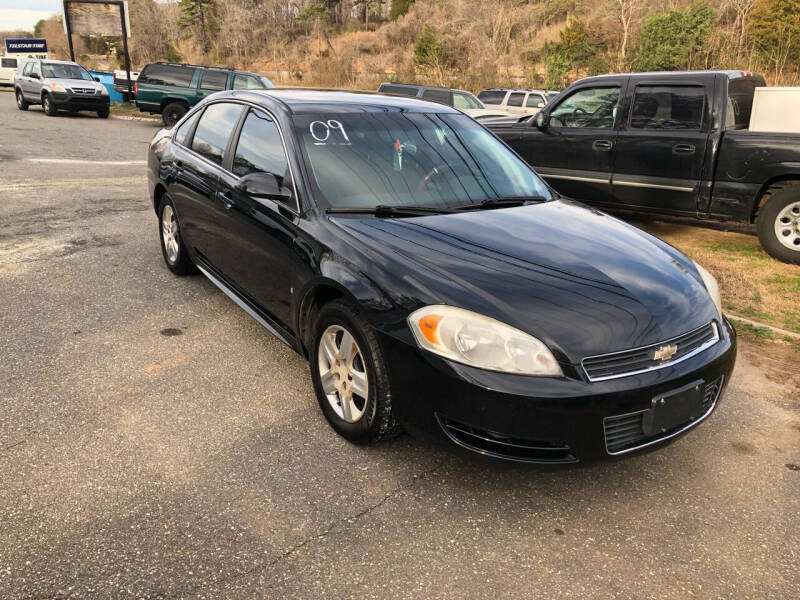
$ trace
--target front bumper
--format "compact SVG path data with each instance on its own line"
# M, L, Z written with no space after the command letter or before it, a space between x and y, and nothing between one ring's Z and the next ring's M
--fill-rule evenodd
M736 352L736 333L724 318L718 343L685 361L646 373L593 383L575 373L565 378L542 378L490 372L450 362L425 352L387 335L382 336L393 394L393 406L398 419L407 430L416 435L445 442L479 454L520 462L541 463L565 463L600 459L652 449L667 444L705 420L717 406L735 364ZM654 399L682 388L700 386L709 399L704 400L702 416L655 435L638 430L646 421ZM620 432L633 436L619 438Z
M53 93L53 101L56 108L61 109L77 111L99 111L109 109L110 103L110 99L109 95L99 94L92 95L86 94L60 93Z

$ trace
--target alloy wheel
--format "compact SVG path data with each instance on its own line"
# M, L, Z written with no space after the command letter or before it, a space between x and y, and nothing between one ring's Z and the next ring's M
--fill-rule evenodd
M171 206L167 203L162 210L161 227L163 243L169 261L172 265L178 261L179 248L178 227L174 212Z
M367 407L369 390L368 379L364 357L353 335L340 325L331 325L326 329L321 337L318 350L318 369L323 390L331 407L339 418L349 423L356 423L363 417Z
M777 238L783 245L792 250L796 251L800 251L800 201L789 204L780 211L777 216L775 222L775 233Z

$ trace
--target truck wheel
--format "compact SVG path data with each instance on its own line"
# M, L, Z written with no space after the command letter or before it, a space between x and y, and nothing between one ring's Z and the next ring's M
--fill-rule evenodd
M49 116L56 116L57 112L57 109L49 94L44 94L42 98L42 106L45 113Z
M29 105L27 101L25 100L21 90L17 89L16 92L16 100L18 109L24 111L28 109Z
M757 221L758 236L762 245L770 255L782 261L795 264L800 264L800 183L787 183L773 186L769 191L770 196L765 204L759 211Z
M188 109L186 105L180 102L171 102L165 106L162 112L162 119L165 126L169 128L173 127L186 113Z
M97 113L98 117L103 119L108 118L110 113L110 109L106 108L105 109L99 110Z

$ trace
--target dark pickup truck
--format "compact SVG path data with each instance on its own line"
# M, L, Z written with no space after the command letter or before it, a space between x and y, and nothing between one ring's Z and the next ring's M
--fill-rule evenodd
M761 244L773 257L800 265L800 134L752 132L748 130L755 88L766 85L762 76L740 71L700 71L605 75L578 80L533 117L492 121L486 125L515 150L561 194L604 208L689 216L712 219L756 223Z

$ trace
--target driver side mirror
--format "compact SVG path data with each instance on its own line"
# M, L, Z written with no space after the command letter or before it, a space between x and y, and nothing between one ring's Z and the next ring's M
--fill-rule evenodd
M100 77L96 76L93 76L93 80L96 82L101 82Z
M532 124L536 127L541 130L545 130L548 124L548 120L541 110L535 114L532 120Z
M40 79L40 77L37 73L33 73L33 72L29 74L29 77L33 79Z
M237 190L251 197L267 199L284 202L289 201L292 197L292 193L289 188L280 185L276 176L269 173L258 172L249 174L241 178L236 186Z

